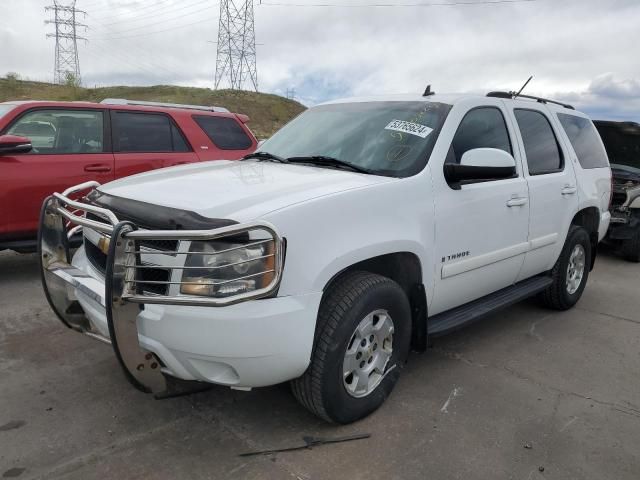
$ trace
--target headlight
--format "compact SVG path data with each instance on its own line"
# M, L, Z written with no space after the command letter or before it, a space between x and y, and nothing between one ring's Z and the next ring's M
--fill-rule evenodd
M276 275L275 254L275 244L273 239L256 239L228 237L220 240L208 241L193 241L184 267L180 291L182 294L223 298L263 289L271 285Z

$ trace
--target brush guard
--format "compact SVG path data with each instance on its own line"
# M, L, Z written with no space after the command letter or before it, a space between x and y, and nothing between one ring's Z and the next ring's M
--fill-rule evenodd
M145 303L180 305L224 306L251 298L258 298L272 294L279 285L282 262L281 240L273 228L265 223L224 227L212 230L192 231L153 231L141 230L133 223L119 220L110 210L82 201L68 198L99 186L98 182L87 182L68 189L61 194L55 193L44 201L41 212L38 240L38 249L43 287L50 306L64 325L74 330L111 345L127 379L138 389L160 399L202 391L212 386L205 382L181 380L165 373L160 360L155 353L142 347L138 340L137 317ZM273 282L250 295L244 294L230 299L198 298L187 296L161 296L145 294L136 278L138 269L145 268L140 259L140 241L151 239L196 240L200 241L213 240L252 231L266 231L272 236L274 268ZM103 248L108 246L105 278L104 283L71 265L69 239L84 227L103 233L107 241ZM109 334L108 338L93 328L75 295L78 290L105 308ZM87 218L86 213L92 214L92 218ZM185 267L170 267L182 270ZM96 217L105 220L97 222Z

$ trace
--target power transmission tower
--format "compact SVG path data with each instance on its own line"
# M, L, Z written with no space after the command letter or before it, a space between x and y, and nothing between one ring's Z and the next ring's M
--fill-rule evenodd
M254 91L258 91L258 85L256 61L256 49L254 23L254 9L253 0L220 0L220 14L215 79L215 89L219 89L222 83L235 90L241 90L247 81Z
M45 7L45 11L49 12L53 12L53 19L45 21L46 24L53 24L55 27L55 33L48 33L47 37L54 37L56 42L55 50L54 82L58 84L65 83L72 76L74 83L80 84L81 80L80 69L77 46L77 40L86 40L86 38L78 36L78 29L88 27L85 25L77 22L77 14L86 15L86 12L79 10L75 8L76 0L72 0L67 4L63 5L58 0L54 0L52 6Z
M286 98L292 100L296 99L295 98L296 90L295 88L287 88L286 91Z

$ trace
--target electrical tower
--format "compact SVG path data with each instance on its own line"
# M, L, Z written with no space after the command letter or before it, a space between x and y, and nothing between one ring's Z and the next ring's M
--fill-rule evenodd
M88 27L85 25L77 22L77 14L86 15L86 12L76 9L76 0L73 0L63 5L59 0L54 0L52 6L45 7L45 11L49 12L53 12L53 19L45 21L46 24L53 24L55 27L55 33L49 33L46 37L54 37L56 42L55 50L54 83L63 84L72 76L75 83L80 84L81 80L80 69L77 46L77 40L86 40L86 38L78 36L78 29Z
M253 0L220 0L220 14L215 79L215 89L220 88L221 84L235 90L241 90L246 83L256 91L258 91L258 86L256 60L256 49L254 23L254 9Z

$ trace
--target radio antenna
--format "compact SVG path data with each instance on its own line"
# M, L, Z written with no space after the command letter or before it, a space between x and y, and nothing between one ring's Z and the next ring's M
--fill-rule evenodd
M533 78L533 76L530 76L528 79L517 93L516 92L513 96L514 99L518 97L526 87Z

